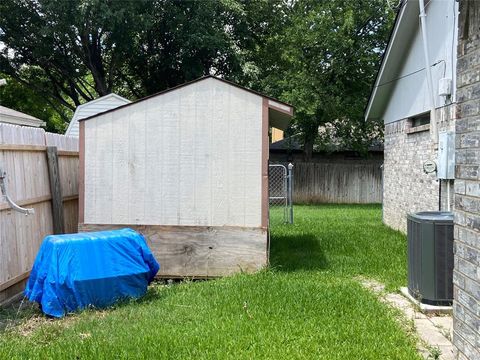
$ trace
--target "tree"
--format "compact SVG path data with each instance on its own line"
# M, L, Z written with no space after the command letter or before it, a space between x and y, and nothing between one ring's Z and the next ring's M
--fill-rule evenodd
M136 10L141 9L142 1L127 2L91 0L79 1L44 0L5 0L0 3L0 40L5 46L0 53L0 70L29 87L48 99L53 99L62 106L72 110L82 103L111 92L119 78L124 48L136 19Z
M128 1L104 0L1 0L0 8L0 70L41 97L67 122L69 113L80 104L113 91L133 99L154 93L206 74L217 74L292 103L297 111L292 131L302 135L307 158L311 156L315 142L319 142L318 127L327 124L351 147L363 150L377 127L363 121L362 115L392 20L392 12L383 0L346 1L342 0L235 0L201 1L142 0Z
M52 104L23 84L18 82L14 79L0 73L0 79L7 79L7 86L0 86L0 95L1 105L8 107L46 121L46 130L53 132L63 132L65 129L65 124L61 116L56 112L52 106ZM65 114L65 116L70 116L73 114Z
M318 128L328 123L332 124L338 136L349 146L363 152L371 140L372 135L378 132L378 124L365 123L363 119L363 111L367 101L381 57L381 52L385 48L393 18L393 14L387 3L381 0L344 1L340 0L300 0L295 2L287 2L283 4L279 21L280 25L264 39L264 45L250 55L257 67L257 77L252 82L256 88L266 91L294 105L296 113L293 131L302 134L306 158L310 158L315 144L319 136Z
M241 71L237 50L239 43L234 37L234 20L242 16L242 8L235 0L213 1L182 1L148 0L123 1L109 0L3 0L0 4L0 42L5 45L0 51L0 71L15 79L40 95L67 121L65 109L73 110L82 103L115 91L133 98L147 95L209 73L225 75Z
M156 1L151 3L151 9L144 19L145 25L133 40L134 52L126 55L128 72L134 75L142 86L144 93L149 94L177 85L204 75L213 74L224 76L230 76L241 71L239 53L238 49L243 47L235 31L236 23L243 13L242 6L235 1Z

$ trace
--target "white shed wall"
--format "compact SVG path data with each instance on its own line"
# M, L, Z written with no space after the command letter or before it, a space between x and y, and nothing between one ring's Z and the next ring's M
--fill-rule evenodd
M453 0L431 0L426 7L429 49L429 55L431 64L441 61L438 65L431 67L435 96L435 104L437 108L447 105L444 97L438 96L438 81L443 77L447 77L453 80L452 86L453 96L451 100L455 101L455 81L457 30L457 23L458 3ZM383 115L384 122L389 123L426 112L430 110L429 96L427 87L424 54L423 49L423 40L421 34L420 23L418 22L416 32L408 51L405 61L399 74L395 76L395 85Z
M85 207L84 220L86 224L118 224L228 226L261 227L262 179L262 97L214 79L210 78L85 121Z
M78 106L66 131L65 135L79 137L79 125L78 120L86 118L108 110L113 109L126 104L130 103L130 101L118 95L114 94L110 94Z

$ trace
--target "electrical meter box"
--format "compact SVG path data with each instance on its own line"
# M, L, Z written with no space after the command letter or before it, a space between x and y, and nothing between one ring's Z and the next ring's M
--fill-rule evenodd
M455 179L455 133L452 131L445 131L439 133L437 168L437 179Z
M449 78L441 78L439 81L439 85L438 94L439 96L443 96L447 97L451 96L452 90L452 80Z

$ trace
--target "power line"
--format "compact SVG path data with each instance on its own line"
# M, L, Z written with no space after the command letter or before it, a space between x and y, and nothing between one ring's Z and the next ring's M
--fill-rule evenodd
M387 85L391 83L404 78L418 73L426 69L425 68L425 67L422 68L412 72L393 79L392 79L381 84L376 85L374 88L378 88L382 86ZM442 62L444 63L444 77L446 70L447 64L445 60L440 60L431 65L432 68ZM455 10L455 6L456 0L453 0L453 17L454 27L456 18L455 20L456 15ZM455 31L453 31L452 46L452 59L454 55L454 43ZM399 3L401 9L409 0L405 0L405 1ZM432 0L429 0L425 5L424 10L429 5ZM453 60L452 63L452 74L454 73L454 69Z
M418 73L426 69L425 68L425 67L422 68L407 74L401 76L390 80L376 86L374 87L376 88L389 84L396 81L407 77ZM439 60L432 64L431 67L434 67L439 64L443 62L445 65L444 71L444 75L442 76L445 76L446 61L442 59L443 60Z
M419 69L415 71L401 76L385 82L374 87L377 88L383 86L396 81L402 79L420 72L426 69L424 68L426 67Z

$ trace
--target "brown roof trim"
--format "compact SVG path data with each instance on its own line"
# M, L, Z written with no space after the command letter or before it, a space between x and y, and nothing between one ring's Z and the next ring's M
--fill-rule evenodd
M154 97L159 96L164 94L195 83L209 78L212 78L230 85L236 87L254 94L274 101L289 107L292 108L292 114L293 112L293 107L292 105L272 97L268 96L256 91L242 86L230 81L211 75L207 75L173 87L164 90L148 96L142 98L127 104L106 111L84 118L77 120L80 122L88 120L99 116L108 113L113 112L118 110L135 104Z

